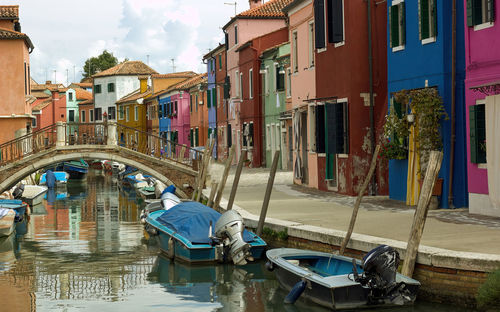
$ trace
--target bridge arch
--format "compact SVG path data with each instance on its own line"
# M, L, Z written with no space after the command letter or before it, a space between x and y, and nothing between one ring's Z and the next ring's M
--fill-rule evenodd
M76 159L95 160L95 159L116 161L136 168L154 177L167 185L175 185L179 196L185 198L191 194L197 172L187 165L167 159L162 159L146 155L128 148L119 146L95 145L70 145L66 146L57 146L37 153L0 167L0 193L11 188L23 178L43 168L53 164Z

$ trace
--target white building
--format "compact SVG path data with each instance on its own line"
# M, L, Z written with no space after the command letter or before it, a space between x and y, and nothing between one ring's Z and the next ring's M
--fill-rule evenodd
M116 120L116 101L136 90L140 88L138 76L156 74L158 73L145 64L140 61L127 61L92 76L93 80L94 109L95 121L99 122L102 121L105 112L108 120Z

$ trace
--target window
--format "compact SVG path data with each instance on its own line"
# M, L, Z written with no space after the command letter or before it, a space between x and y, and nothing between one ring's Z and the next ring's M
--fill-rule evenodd
M239 88L238 86L239 91L240 99L243 99L243 73L240 73L239 78Z
M178 112L178 103L179 102L175 101L175 107L174 114L177 114Z
M269 66L266 66L263 81L265 93L267 96L269 93Z
M36 118L32 118L32 128L36 128L37 126L37 119Z
M315 36L315 48L318 49L323 49L326 47L325 42L325 18L324 1L326 0L314 0L314 14Z
M70 92L68 94L68 99L69 101L73 101L73 94L74 93Z
M343 8L343 0L327 0L328 9L327 13L328 23L328 42L338 44L342 43L344 40L344 26L343 15L344 17Z
M423 41L422 43L434 42L437 33L436 24L437 17L436 16L436 4L437 0L419 0L419 39Z
M271 150L271 126L272 125L268 124L266 126L266 150Z
M138 106L135 106L134 109L134 120L137 121L138 121L139 117Z
M75 111L73 110L69 110L68 121L71 122L75 122Z
M98 85L94 85L94 90L96 94L101 93L101 86L100 84Z
M216 94L217 98L216 103L217 107L220 107L220 86L217 86L217 96Z
M276 64L275 67L275 71L276 77L275 81L276 83L275 87L277 91L284 91L285 89L285 71L282 65Z
M190 113L194 112L193 111L193 103L194 99L192 98L194 97L191 93L190 98Z
M126 113L125 115L127 123L129 120L130 122L130 110L128 106L126 108Z
M489 25L493 23L495 19L495 0L467 0L467 26L471 27L485 24ZM475 30L480 30L481 28L475 28Z
M227 147L231 147L232 145L232 135L231 124L228 124L227 127Z
M230 76L226 76L225 78L224 85L224 99L229 99L230 97Z
M197 113L198 109L199 102L198 99L198 92L195 96L196 111Z
M470 161L475 164L486 163L486 137L485 114L485 100L480 100L476 102L476 105L469 106L470 137Z
M219 71L222 70L222 54L220 54L218 55L219 67Z
M211 107L212 97L212 89L208 89L210 90L207 90L207 108L210 108Z
M234 37L235 45L239 44L238 43L238 27L236 24L234 27Z
M83 110L81 112L81 122L84 123L86 122L86 112L87 111Z
M293 64L294 72L298 72L298 36L296 30L293 34L293 43L292 41L293 47Z
M28 82L27 69L27 65L25 61L24 63L24 81L25 95L28 94Z
M309 24L309 39L308 37L309 43L309 67L313 67L314 65L314 23L312 20ZM297 52L296 50L295 53Z
M250 69L249 72L249 98L252 99L253 99L253 69Z
M195 146L198 146L199 144L199 128L196 128L195 131L195 138L194 142Z
M280 145L281 147L280 141L281 143L280 128L280 124L278 123L279 124L274 124L275 130L275 150L280 150Z
M109 93L115 92L115 84L113 83L108 83L107 88Z
M95 111L95 121L101 121L102 119L102 108L95 108L94 113Z
M291 69L289 68L287 68L286 73L287 71L286 79L287 77L287 82L286 95L287 97L291 97Z
M404 49L405 43L405 3L401 1L393 0L393 4L390 8L390 15L389 19L390 25L390 46L394 52Z
M348 117L348 104L346 100L340 100L336 103L327 102L325 105L325 146L325 151L329 154L349 154Z
M115 120L116 118L116 108L114 107L108 107L108 120Z
M89 111L89 116L90 122L93 122L94 120L94 110L92 109L90 110Z
M120 105L118 108L119 112L119 120L123 120L124 118L124 107Z
M235 73L235 78L234 82L235 86L235 97L239 97L239 73L237 70Z
M311 131L309 133L309 147L310 151L318 153L325 153L325 117L324 110L326 105L320 104L313 106L314 105L309 106L308 111L309 123Z

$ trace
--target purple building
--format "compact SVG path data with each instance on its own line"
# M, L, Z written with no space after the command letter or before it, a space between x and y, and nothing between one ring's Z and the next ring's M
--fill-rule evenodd
M466 72L465 88L467 115L467 133L469 212L482 215L500 216L500 125L498 121L500 117L500 52L500 21L496 20L495 8L500 8L500 0L464 0L465 13L465 30Z

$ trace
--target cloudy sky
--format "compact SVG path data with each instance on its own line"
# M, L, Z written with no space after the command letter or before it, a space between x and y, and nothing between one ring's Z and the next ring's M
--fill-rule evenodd
M131 60L140 60L147 63L149 54L149 65L160 73L168 73L173 71L171 58L175 60L176 71L192 70L198 72L206 70L202 62L202 56L222 42L224 38L221 27L227 23L234 14L235 6L224 3L235 3L235 0L91 0L83 1L67 0L1 0L4 5L18 4L20 8L20 21L23 32L29 35L35 47L30 59L32 76L39 83L56 78L59 83L73 82L74 78L80 80L85 60L92 56L97 56L105 49L111 52L120 60L127 58ZM237 13L248 9L249 5L247 0L237 0Z

